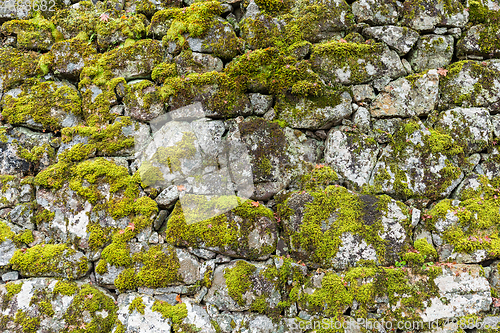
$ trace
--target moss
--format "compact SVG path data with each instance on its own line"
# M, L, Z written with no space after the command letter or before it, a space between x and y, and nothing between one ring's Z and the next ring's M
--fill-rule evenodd
M134 268L128 268L121 272L118 276L114 281L114 284L118 290L133 290L138 287L137 286L137 279Z
M156 300L152 306L152 310L160 313L164 319L171 319L173 324L177 324L182 322L186 318L188 314L186 304L178 304L173 306L164 301Z
M88 284L84 284L79 289L63 316L66 323L71 323L76 328L84 329L89 332L103 333L107 332L111 332L117 319L117 314L118 308L115 304L113 299L94 287ZM106 316L100 315L104 310L107 314ZM83 312L87 314L87 316L82 316Z
M0 244L8 239L12 239L15 235L15 234L10 228L8 225L1 221L0 222Z
M309 192L305 198L307 201L302 219L302 223L297 230L285 229L291 240L291 247L309 254L308 260L329 267L341 244L341 235L347 232L361 235L367 243L374 247L380 260L385 257L386 244L379 234L383 228L380 219L365 224L363 219L364 213L363 209L364 205L360 198L343 187L329 186L324 190ZM279 210L281 220L293 214L287 206L293 196L289 196L282 204ZM296 191L293 195L296 201L298 197L306 195ZM335 214L335 218L331 218L332 214ZM281 216L284 212L287 216Z
M380 56L383 50L382 44L369 44L347 43L333 41L315 45L312 51L311 60L313 67L317 72L326 76L330 76L334 71L334 69L339 68L345 70L349 70L351 74L349 81L354 84L358 84L366 82L373 79L373 74L367 70L366 64L369 63L376 68L383 67Z
M447 227L442 234L442 237L446 243L453 245L455 252L469 253L478 250L486 250L492 258L500 255L499 227L498 222L500 215L498 208L500 205L500 199L496 198L496 194L488 194L483 197L473 197L460 202L458 205L452 205L451 200L442 200L437 204L428 212L429 218L426 219L426 227L430 230L435 230L435 225L439 220L446 219L446 214L451 214L457 216L459 221Z
M58 110L66 114L71 114L76 116L81 114L81 102L77 90L67 85L63 85L50 81L42 82L33 80L21 86L22 92L15 98L10 95L4 95L2 116L10 123L15 124L22 124L31 119L42 125L44 129L52 130L56 130L62 127L61 121L58 117L53 115L53 110Z
M36 333L40 326L40 318L38 317L32 317L27 314L27 313L20 309L18 310L17 310L14 322L22 327L22 332L27 333Z
M38 303L38 306L41 313L49 317L52 317L55 313L54 311L51 303L46 301L42 301Z
M5 309L14 296L20 292L22 288L23 282L6 282L5 286L7 293L2 298L2 309Z
M175 41L180 45L184 47L187 43L184 34L186 34L191 37L202 37L214 24L217 16L221 15L223 11L221 4L217 1L208 1L204 2L196 2L186 8L170 8L156 12L153 16L148 31L152 31L153 27L166 21L171 22L165 37L167 41Z
M422 265L426 262L432 261L438 258L437 252L433 245L429 244L426 239L419 239L414 242L414 250L410 252L403 254L401 258L406 262L411 265Z
M128 38L130 39L137 40L143 38L146 32L146 27L145 22L147 22L146 17L141 14L127 16L123 15L117 18L111 17L106 21L98 20L95 29L97 36L97 44L102 50L106 49L113 44L110 41L114 39L111 36L117 37L120 42Z
M145 306L141 297L136 297L129 305L129 309L128 307L129 313L131 313L135 310L141 314L144 315L145 311L144 312Z
M52 44L56 41L62 40L64 38L52 22L46 19L38 12L32 19L26 20L12 20L7 22L2 25L2 27L6 32L17 34L17 47L22 48L48 50Z
M3 90L6 91L20 84L28 78L36 76L40 73L37 66L40 58L40 54L33 52L25 52L9 47L2 47L0 50L0 76L3 80Z
M49 222L53 220L55 216L55 212L52 212L46 209L42 209L42 211L37 214L34 218L36 224L40 224L44 222Z
M130 255L130 251L128 245L124 242L114 241L109 245L102 251L101 256L106 262L112 265L119 267L121 266L126 267L130 266L132 263L132 259Z
M72 279L76 278L86 273L87 269L87 259L84 255L77 264L66 259L77 252L73 249L64 244L40 244L27 249L16 250L10 261L12 265L13 269L20 271L22 275L39 276L55 275L65 277Z
M238 261L233 268L226 268L224 272L224 276L228 290L228 294L241 306L245 305L242 295L252 287L252 283L251 276L255 271L256 267L244 261Z
M14 242L19 245L24 244L29 244L33 242L34 241L34 237L32 231L30 230L25 230L25 231L13 237Z
M108 265L106 260L104 259L100 259L98 263L95 268L95 272L101 275L102 275L108 272L107 265Z
M159 245L150 248L146 253L140 252L134 254L134 261L143 264L137 274L138 286L145 286L149 288L154 288L165 287L173 282L181 280L178 273L180 266L174 247L167 247Z
M308 191L313 191L321 189L338 181L338 176L334 170L331 167L322 165L316 165L316 167L310 172L302 176L300 183L300 189Z
M77 283L69 281L59 280L56 284L53 290L54 295L61 294L61 295L70 296L74 295L78 289Z
M251 204L250 199L242 203L236 196L223 196L217 197L209 201L204 196L196 196L191 199L197 200L196 204L190 204L185 206L186 211L182 210L180 202L176 204L168 221L165 232L166 241L177 246L210 247L219 247L222 249L244 251L249 258L257 258L263 255L271 253L274 250L271 248L254 251L250 251L247 247L247 241L248 235L254 228L259 218L266 217L272 220L274 219L272 211L261 205L256 206ZM205 220L207 212L211 214L214 209L225 213ZM232 218L233 214L238 216L244 220L238 223L236 218ZM187 214L191 220L196 222L188 224L185 217ZM197 210L192 210L188 207L197 207Z
M154 68L151 75L152 80L156 82L158 84L163 84L166 79L168 78L177 76L177 72L176 65L175 63L169 63L163 62L154 67Z
M176 172L181 171L181 165L182 159L192 158L196 152L196 148L194 144L196 137L193 132L184 132L182 138L182 139L173 146L165 147L159 147L153 157L154 160L162 164L167 165L172 172Z

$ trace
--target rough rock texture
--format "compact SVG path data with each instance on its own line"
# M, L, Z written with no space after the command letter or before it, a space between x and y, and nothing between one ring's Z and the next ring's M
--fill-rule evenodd
M500 325L500 2L496 0L222 0L216 1L172 0L60 1L30 4L0 0L0 332L47 333L91 332L96 333L243 333L404 332L489 333L499 329L477 325ZM465 329L453 322L467 322Z

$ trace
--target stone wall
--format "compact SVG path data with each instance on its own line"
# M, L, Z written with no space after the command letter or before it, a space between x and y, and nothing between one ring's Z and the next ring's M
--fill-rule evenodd
M251 0L197 1L163 0L55 1L35 0L29 3L0 1L0 269L0 332L249 332L365 332L384 321L397 331L488 332L500 321L500 60L500 1L496 0ZM205 191L197 181L207 179L207 172L192 174L193 167L228 171L229 179L212 183L214 188L234 188L245 175L253 181L252 190L233 207L229 196L219 196L213 203L222 214L188 223L180 198ZM190 125L199 141L188 135L176 138L166 135L154 163L145 163L138 153L155 141L165 117L178 121L197 113L203 117ZM241 174L234 168L246 160L252 167ZM216 160L227 152L230 163L220 166ZM393 331L386 323L373 329L379 332ZM467 324L461 328L449 322L459 320ZM231 152L217 148L223 143L229 145Z

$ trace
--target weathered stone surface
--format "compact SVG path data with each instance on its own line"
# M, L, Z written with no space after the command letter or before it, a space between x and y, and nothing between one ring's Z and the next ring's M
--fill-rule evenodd
M481 108L457 108L440 113L437 123L435 124L435 128L440 128L447 132L456 142L460 142L464 147L467 154L472 154L481 151L488 146L492 133L492 124L490 119L490 115L487 109Z
M27 175L33 171L38 171L49 165L51 161L51 156L54 150L49 146L53 136L51 133L42 133L34 132L26 128L20 127L10 128L0 127L0 129L4 129L3 135L0 135L0 174L7 175Z
M38 130L53 130L80 125L82 123L81 114L81 100L76 87L67 82L48 81L44 82L38 82L34 81L33 84L25 84L18 88L6 91L1 100L2 114L10 123L24 126Z
M454 0L449 2L442 0L435 1L433 0L412 0L410 1L405 1L403 8L403 24L417 31L428 31L432 30L436 27L445 26L450 27L464 27L468 21L469 13L459 0Z
M396 78L401 76L406 73L396 52L381 44L368 45L366 44L348 43L336 42L335 41L314 45L311 56L311 61L312 67L324 80L344 84L361 84L385 76Z
M368 184L372 169L375 165L379 151L380 150L375 140L370 136L355 132L351 133L349 128L345 127L331 130L325 143L325 162L333 168L337 172L341 179L347 182L356 189L361 189L363 185Z
M454 52L454 40L452 36L446 35L423 35L418 41L415 47L409 56L409 61L412 67L415 72L421 72L425 70L443 67L450 63Z
M247 118L230 129L228 136L240 137L245 146L241 148L247 149L253 169L253 179L255 190L251 198L258 200L265 200L288 186L293 178L305 171L308 167L308 163L315 164L318 160L318 142L307 137L299 131L288 128L282 128L276 123L257 118Z
M274 283L266 278L262 273L269 266L258 262L254 264L242 260L231 262L217 267L214 272L214 276L211 287L205 297L205 301L209 304L213 305L220 311L242 311L249 310L255 302L259 299L264 302L264 308L267 312L276 307L281 300L281 296ZM247 287L242 290L238 285L243 283Z
M199 53L195 52L183 52L178 56L173 59L176 64L176 70L179 75L186 75L192 73L203 73L207 72L216 71L221 72L224 66L222 60L218 58L208 54Z
M257 93L250 93L249 95L249 99L253 109L254 114L259 115L263 115L271 108L273 101L273 97L269 95L264 95Z
M440 297L432 298L422 314L422 319L427 322L443 318L454 318L463 316L466 314L475 314L484 311L488 311L492 302L491 299L490 286L486 277L483 276L482 267L478 265L452 265L449 267L443 267L442 273L434 281L439 290Z
M6 319L2 324L2 329L9 332L23 331L23 324L30 323L30 328L42 332L58 332L70 329L89 327L97 325L110 331L114 329L117 310L113 298L109 293L86 282L78 282L71 284L48 278L31 278L13 282L7 285L0 285L0 294L6 305L3 314ZM8 296L9 287L15 287L16 292ZM71 323L67 323L70 317Z
M282 222L285 230L286 240L291 252L295 258L299 258L312 267L332 267L338 269L344 269L354 266L361 260L372 260L379 263L391 263L398 259L398 255L408 240L405 228L410 222L409 210L406 206L387 197L380 197L365 195L357 195L342 187L329 186L324 192L292 192L283 204L283 211L290 210L292 216L282 217ZM359 230L365 230L369 233L377 233L379 238L371 240ZM349 213L353 218L346 218ZM386 249L381 252L381 247Z
M500 81L497 79L500 72L500 62L496 59L481 62L471 61L462 61L450 65L446 76L440 79L440 100L439 109L444 110L449 109L455 106L470 107L489 107L496 112L499 107Z
M480 24L471 27L467 32L463 38L458 41L457 46L457 54L460 58L472 55L472 56L497 57L500 53L500 46L498 39L500 36L500 26L493 24Z
M40 55L34 52L23 52L11 47L2 47L0 50L0 93L1 93L18 85L30 77L36 76L39 72L37 65L40 58Z
M352 10L357 22L359 23L364 22L375 25L381 25L394 24L398 21L400 6L397 2L393 0L389 1L371 0L357 0L352 5Z
M144 333L149 332L153 329L160 333L167 333L171 332L172 322L171 318L164 318L160 312L152 310L155 300L152 296L143 294L135 293L125 293L118 296L118 318L124 326L126 332L131 332ZM132 311L129 311L132 301L140 299L144 307L142 309L143 314L136 308L132 308Z
M450 160L451 156L463 152L463 147L449 136L432 129L427 128L419 121L404 121L394 136L394 140L385 148L373 170L370 182L377 190L400 198L423 197L437 199L448 196L451 192L460 182L464 175L460 167ZM444 140L444 144L440 144L440 140Z
M186 39L190 49L194 52L207 53L211 53L223 59L231 59L241 52L240 41L236 35L230 23L221 18L217 18L203 37L187 37Z
M387 86L379 94L375 100L371 105L370 112L372 116L376 118L383 117L392 117L397 116L401 117L422 116L426 115L433 110L438 101L439 83L439 76L435 70L431 70L420 76L410 76L405 78L401 78L391 83Z
M378 41L384 42L386 44L397 52L399 56L403 56L409 52L412 48L419 38L419 34L413 30L405 27L391 26L382 26L380 27L369 27L362 30L363 34L371 38L374 38Z
M53 61L47 66L53 70L55 74L64 78L73 79L78 79L82 70L89 58L97 52L94 46L78 38L62 41L61 41L54 44L51 49L50 54L53 58Z
M159 89L153 82L146 80L138 80L136 81L132 81L127 84L127 92L124 99L125 109L125 116L129 116L134 119L145 122L153 119L165 113L164 103L159 95Z
M276 104L275 109L278 115L278 119L285 121L287 125L293 128L324 129L328 129L341 123L342 119L348 118L352 114L351 95L347 92L332 92L331 103L325 107L323 101L317 101L313 98L302 98L297 101L289 100L291 99L278 100Z
M0 208L13 207L19 203L25 203L29 202L33 199L34 193L34 188L31 184L25 183L23 184L20 178L15 176L4 175L0 177Z

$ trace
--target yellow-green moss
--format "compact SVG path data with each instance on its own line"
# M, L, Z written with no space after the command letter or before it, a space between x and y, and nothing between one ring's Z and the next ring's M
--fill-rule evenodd
M186 304L178 304L173 306L164 301L156 300L152 306L152 310L160 313L164 319L171 319L173 324L181 323L187 316L187 309Z
M133 301L129 304L129 309L128 307L129 313L131 313L135 310L141 314L144 315L145 311L145 306L141 297L135 297Z
M78 289L77 283L69 281L59 280L56 284L53 290L54 295L59 294L67 296L73 296Z
M255 266L246 262L241 260L236 262L235 266L232 268L226 268L224 272L224 276L228 290L228 293L239 305L244 306L245 302L242 297L243 294L251 288L253 284L251 279L251 275L255 272L256 268Z
M77 278L87 272L87 259L84 255L78 263L72 263L66 259L77 252L65 244L40 244L28 249L21 249L16 251L10 260L13 269L20 271L22 275L35 276L41 276L54 275L65 277L69 279Z
M60 110L67 114L71 114L76 116L81 114L81 101L77 90L67 85L62 85L51 81L41 82L33 79L21 86L22 92L15 98L9 95L4 95L2 116L10 123L15 124L21 124L26 122L31 119L38 123L42 124L44 129L53 130L60 129L62 125L59 119L52 115L52 109Z

